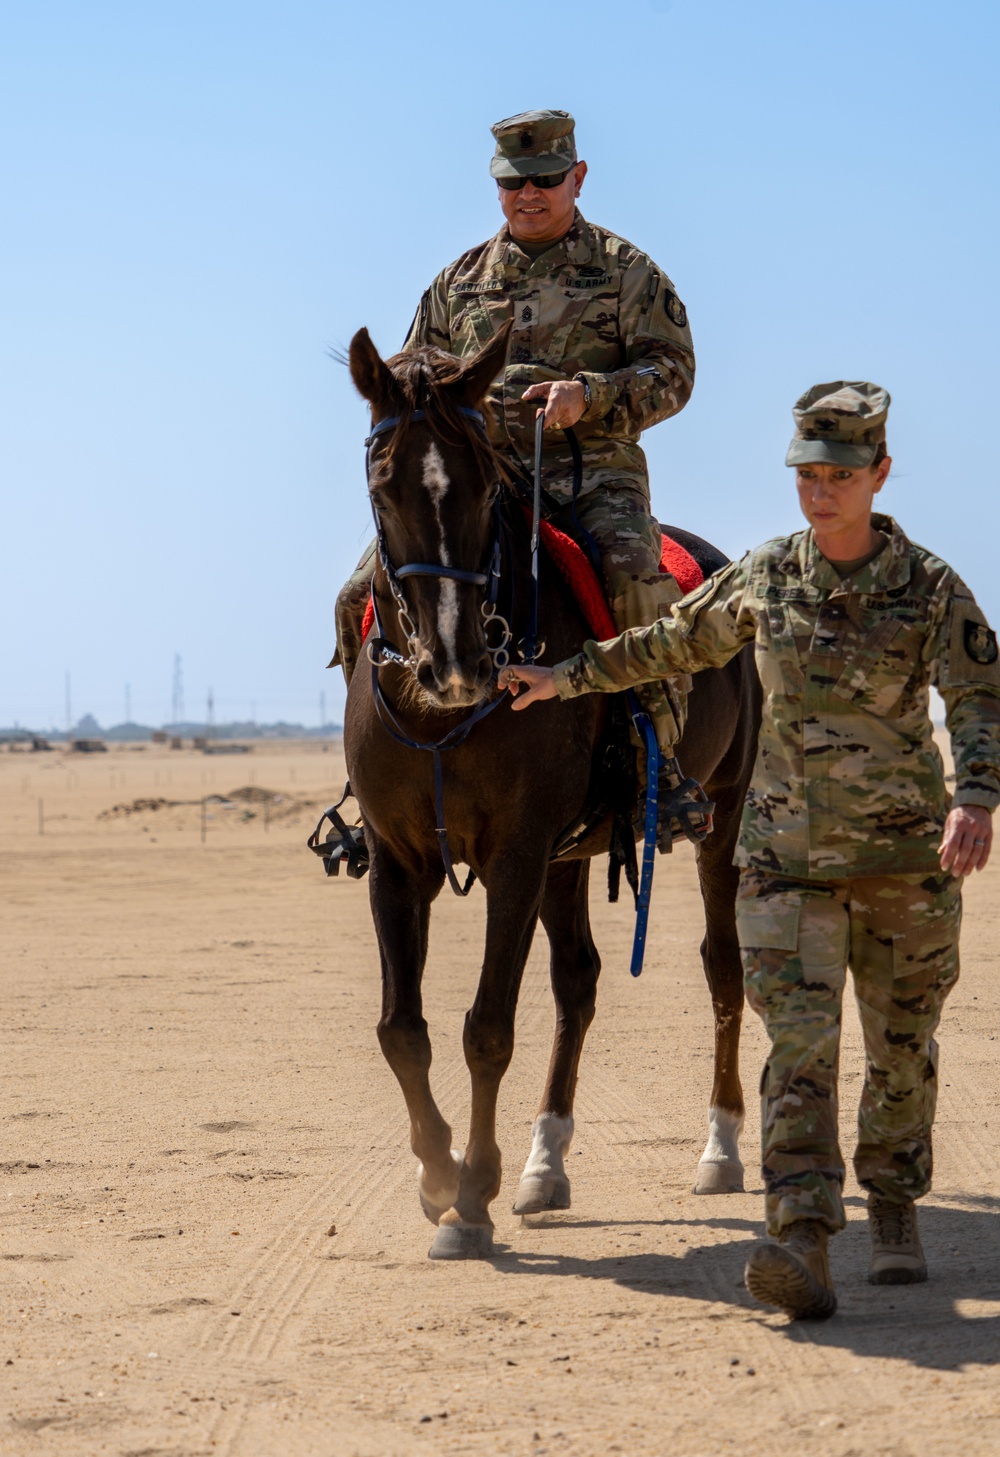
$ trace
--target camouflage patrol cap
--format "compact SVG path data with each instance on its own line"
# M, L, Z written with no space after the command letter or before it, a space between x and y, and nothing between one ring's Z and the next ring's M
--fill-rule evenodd
M575 121L570 113L559 110L537 110L523 113L497 122L490 128L497 142L495 154L490 163L490 174L495 178L505 178L552 174L566 171L577 162L574 134Z
M814 386L799 398L793 408L796 430L786 457L786 466L810 463L828 463L851 467L871 466L879 445L885 444L885 427L890 398L888 392L873 383L837 381Z

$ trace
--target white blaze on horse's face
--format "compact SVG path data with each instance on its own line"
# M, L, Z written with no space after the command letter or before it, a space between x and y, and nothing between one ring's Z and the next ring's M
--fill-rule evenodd
M438 635L452 668L449 685L460 691L463 686L463 680L456 663L457 651L456 642L459 608L456 582L443 577L439 582L438 617ZM442 503L451 483L436 443L432 441L428 447L423 461L422 478L432 503L439 530L439 551L441 565L452 566L448 550L441 510Z

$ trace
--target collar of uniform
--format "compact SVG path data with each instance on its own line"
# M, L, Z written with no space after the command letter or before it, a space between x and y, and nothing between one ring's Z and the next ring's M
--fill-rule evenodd
M555 271L568 265L579 266L589 264L594 254L594 239L590 227L576 208L573 223L568 233L551 248L535 259L530 258L511 235L506 224L496 235L490 248L488 267L498 275L510 279L527 273L537 264L541 264L544 272Z
M911 575L911 547L906 535L890 516L873 512L871 525L888 537L888 546L870 563L850 579L850 591L870 594L894 589L906 585ZM794 536L792 548L781 565L782 571L791 566L797 576L814 587L834 593L844 590L845 582L816 546L812 528Z

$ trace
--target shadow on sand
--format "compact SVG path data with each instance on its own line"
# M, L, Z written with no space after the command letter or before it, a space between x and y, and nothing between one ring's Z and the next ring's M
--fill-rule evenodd
M544 1251L544 1226L534 1227L539 1236L535 1251L506 1251L495 1256L494 1265L500 1273L560 1275L607 1281L640 1293L726 1303L758 1315L789 1339L819 1347L843 1348L865 1356L892 1357L932 1370L954 1370L968 1364L1000 1365L1000 1197L967 1195L935 1196L920 1205L921 1234L929 1266L929 1282L918 1286L876 1287L867 1284L868 1240L866 1222L855 1218L831 1246L831 1261L839 1299L839 1313L827 1323L788 1322L758 1307L743 1287L743 1267L750 1251L761 1235L758 1223L744 1219L670 1219L636 1222L636 1227L653 1223L666 1230L677 1228L731 1230L736 1237L727 1244L694 1245L682 1254L624 1253L591 1260ZM963 1301L996 1306L994 1311L963 1313L958 1306ZM864 1199L852 1196L844 1201L851 1208L864 1209ZM626 1229L628 1221L612 1221L617 1228ZM569 1227L572 1219L558 1220L558 1226Z

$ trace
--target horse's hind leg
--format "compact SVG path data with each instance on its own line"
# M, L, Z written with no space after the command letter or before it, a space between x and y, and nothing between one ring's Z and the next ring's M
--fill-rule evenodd
M409 1115L411 1148L419 1160L418 1185L421 1205L428 1218L437 1225L442 1213L452 1205L458 1191L462 1158L451 1149L451 1129L436 1106L430 1087L431 1045L422 1012L421 979L427 951L430 899L438 885L426 886L416 881L377 842L372 845L370 896L382 964L382 1011L377 1032L382 1052L401 1086Z
M589 860L567 862L550 867L540 916L551 943L550 974L556 1005L556 1031L544 1093L532 1130L532 1146L512 1208L518 1215L570 1207L570 1186L563 1162L573 1135L573 1104L581 1053L586 1033L593 1018L600 961L590 930L588 902Z
M745 1110L739 1072L739 1044L744 996L742 966L735 923L735 902L739 871L731 865L732 846L721 842L713 845L714 835L699 848L698 867L706 918L706 933L700 949L712 998L715 1036L713 1084L708 1116L709 1138L698 1165L694 1193L704 1194L742 1192L744 1169L739 1150L739 1138L743 1128ZM735 806L730 809L722 822L735 825L739 817Z

